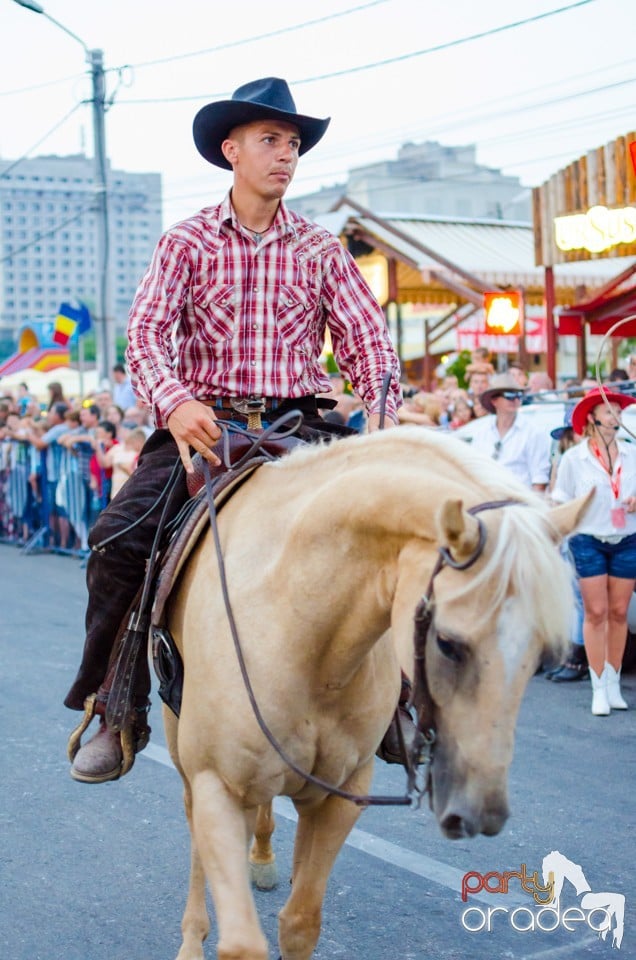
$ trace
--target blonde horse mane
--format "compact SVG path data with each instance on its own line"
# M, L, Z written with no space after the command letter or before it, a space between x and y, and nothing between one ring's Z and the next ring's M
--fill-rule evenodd
M510 499L519 500L519 506L509 506L499 511L496 538L492 536L494 525L487 513L480 515L491 531L491 549L481 568L467 577L458 577L451 593L444 594L447 601L465 602L477 592L488 590L488 604L482 605L482 618L474 625L479 628L512 596L516 599L511 614L522 624L532 624L544 647L559 655L570 634L571 618L565 610L561 599L571 591L573 574L556 549L550 550L548 540L558 541L559 536L551 525L546 502L491 459L475 451L467 444L451 436L416 427L402 427L325 446L300 448L275 466L284 471L311 468L310 477L321 467L335 477L358 459L366 461L368 470L394 468L395 486L387 486L387 496L408 497L408 485L398 484L405 467L420 480L418 485L430 488L440 507L449 484L460 487L467 507L483 502Z

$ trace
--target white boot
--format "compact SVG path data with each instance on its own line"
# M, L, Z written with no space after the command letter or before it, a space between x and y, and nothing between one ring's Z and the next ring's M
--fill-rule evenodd
M620 688L620 668L617 672L610 663L606 662L604 668L607 684L607 697L609 706L613 709L624 710L628 709L628 705L622 696Z
M591 710L592 714L598 716L606 716L610 714L610 706L607 693L607 671L606 666L599 677L590 666L589 670L593 693L592 705Z

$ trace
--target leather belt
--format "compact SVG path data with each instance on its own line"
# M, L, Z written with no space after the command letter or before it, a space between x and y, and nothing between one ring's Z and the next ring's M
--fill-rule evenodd
M275 410L282 404L286 402L287 398L249 397L245 398L221 397L202 400L200 402L214 409L235 412L247 416L251 413L263 413Z

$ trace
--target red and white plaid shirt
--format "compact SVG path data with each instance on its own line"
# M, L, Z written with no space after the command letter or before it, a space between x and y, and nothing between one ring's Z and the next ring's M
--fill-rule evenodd
M361 397L369 413L379 413L383 373L393 374L386 412L392 420L401 401L398 361L387 331L384 316L353 259L334 235L280 205L274 221L258 242L237 220L228 195L221 204L205 209L170 229L160 240L134 300L129 319L127 359L136 392L154 409L156 426L164 426L170 413L186 400L254 396L296 398L330 391L330 384L319 362L328 325L338 365Z

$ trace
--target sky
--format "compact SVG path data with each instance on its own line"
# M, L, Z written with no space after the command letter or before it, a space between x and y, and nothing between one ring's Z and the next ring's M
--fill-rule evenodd
M232 176L206 163L194 147L191 131L193 115L207 102L229 98L235 88L257 77L280 76L289 82L299 113L333 118L324 139L301 159L289 198L344 181L350 168L395 158L402 143L435 140L448 145L476 144L478 162L520 178L523 187L537 186L584 153L636 128L636 0L405 0L321 0L321 4L263 0L43 0L45 13L78 36L88 48L103 49L110 106L106 119L106 151L114 169L162 173L165 227L224 196ZM27 155L93 153L89 79L81 44L48 19L9 0L0 0L0 159L13 161Z

